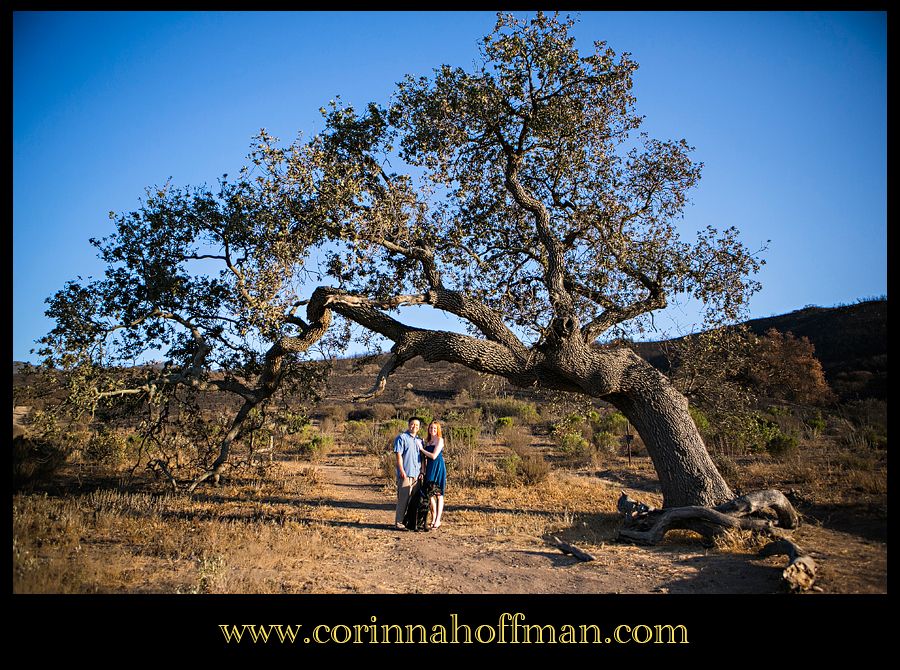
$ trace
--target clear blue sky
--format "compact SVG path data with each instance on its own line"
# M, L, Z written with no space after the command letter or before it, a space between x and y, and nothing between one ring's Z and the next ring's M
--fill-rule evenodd
M283 140L322 129L318 109L336 95L358 106L370 100L387 103L395 85L406 73L426 74L442 63L469 67L477 55L476 42L494 27L493 13L162 13L23 12L14 14L13 77L13 360L35 360L29 349L53 325L43 316L45 299L74 277L103 274L88 239L111 233L108 212L134 210L146 186L163 183L171 176L176 185L212 183L224 172L235 174L249 152L250 139L262 126ZM737 226L750 249L772 239L760 279L764 287L751 303L751 316L769 316L813 304L827 306L886 293L887 26L886 13L582 12L575 33L582 51L590 50L592 40L605 40L616 52L629 51L641 66L635 77L636 109L646 117L644 130L661 139L685 137L706 167L684 221L686 233L704 225ZM671 307L656 323L669 332L687 332L698 319L689 304ZM449 322L408 313L407 322L449 328Z

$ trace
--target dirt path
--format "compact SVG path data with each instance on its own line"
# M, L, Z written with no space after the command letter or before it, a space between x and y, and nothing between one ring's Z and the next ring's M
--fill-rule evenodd
M315 578L306 590L323 593L395 593L399 592L450 593L767 593L778 592L783 559L757 559L750 555L707 551L695 543L646 548L610 543L593 549L598 560L584 563L545 544L538 533L507 532L501 520L511 510L469 505L448 489L443 528L423 534L393 529L396 496L362 468L364 454L346 450L333 453L318 466L320 477L316 496L308 502L309 520L326 528L341 529L345 548L318 560ZM836 545L835 533L811 525L796 538L813 546L826 546L844 554L856 552L870 562L886 560L886 548L881 552L852 537ZM843 580L846 576L826 559L823 577ZM872 584L851 585L851 592L881 591L877 576ZM477 514L479 523L467 521Z

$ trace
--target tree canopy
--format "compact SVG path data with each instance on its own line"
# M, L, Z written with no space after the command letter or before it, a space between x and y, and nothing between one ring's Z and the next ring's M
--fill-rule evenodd
M372 393L379 391L395 368L415 356L452 361L529 386L543 386L615 399L630 396L632 359L606 364L597 358L598 345L646 326L646 318L678 295L691 295L705 305L708 325L735 320L758 285L752 278L763 262L739 240L737 230L706 228L689 241L677 229L702 167L686 140L655 140L642 133L631 87L637 63L599 41L583 56L570 33L574 20L540 13L528 20L500 14L494 29L480 44L481 64L470 71L444 64L427 77L403 79L391 101L356 107L336 100L321 108L324 130L284 145L264 130L254 139L248 163L234 179L223 174L215 188L163 186L149 189L137 211L110 215L116 230L94 243L107 266L103 279L71 282L47 302L56 327L41 343L48 364L89 371L93 401L185 385L233 392L246 401L229 434L236 439L246 412L268 399L283 382L310 373L301 363L315 346L340 349L348 343L352 322L395 343ZM404 305L425 305L458 316L468 327L468 335L411 327L398 320L395 310ZM162 350L165 368L115 382L102 371L131 362Z

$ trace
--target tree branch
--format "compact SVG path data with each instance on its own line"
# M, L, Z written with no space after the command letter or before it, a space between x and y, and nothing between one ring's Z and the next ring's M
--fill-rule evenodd
M564 287L564 259L563 250L559 240L552 233L549 214L545 206L525 189L518 180L518 168L521 157L509 150L505 150L506 156L505 179L506 187L518 205L533 214L538 236L548 255L545 280L552 305L557 316L569 316L573 310L572 298Z

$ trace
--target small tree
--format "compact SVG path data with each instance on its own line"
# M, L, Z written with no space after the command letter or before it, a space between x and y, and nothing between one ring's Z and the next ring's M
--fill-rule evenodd
M112 216L117 231L95 244L108 267L103 280L71 283L51 299L48 313L58 325L43 341L48 363L84 373L92 382L90 402L139 394L148 399L180 385L234 394L242 400L210 468L193 483L218 476L250 410L267 402L286 381L308 380L312 372L303 362L313 346L347 344L351 321L395 343L369 397L381 391L391 373L412 358L455 362L522 387L542 387L604 399L617 406L641 435L658 473L666 505L710 505L729 499L732 493L711 460L689 414L687 402L666 378L613 338L646 328L648 316L678 294L690 294L705 304L708 324L735 320L758 284L750 279L762 263L738 241L737 230L706 228L691 241L683 240L675 226L702 171L685 140L658 140L635 134L641 123L631 91L636 62L597 41L588 55L580 55L569 32L574 21L540 14L525 22L503 14L482 44L482 63L472 71L444 65L430 77L405 78L388 108L371 102L360 111L335 101L322 110L325 130L284 147L264 131L257 136L250 163L233 182L223 175L217 189L155 188L136 212ZM390 313L401 305L423 305L455 315L468 325L468 335L407 326ZM133 359L157 348L166 351L163 370L133 376L128 384L112 385L104 373L110 364ZM390 167L406 162L409 170L397 173ZM311 291L305 285L310 278L323 284Z

